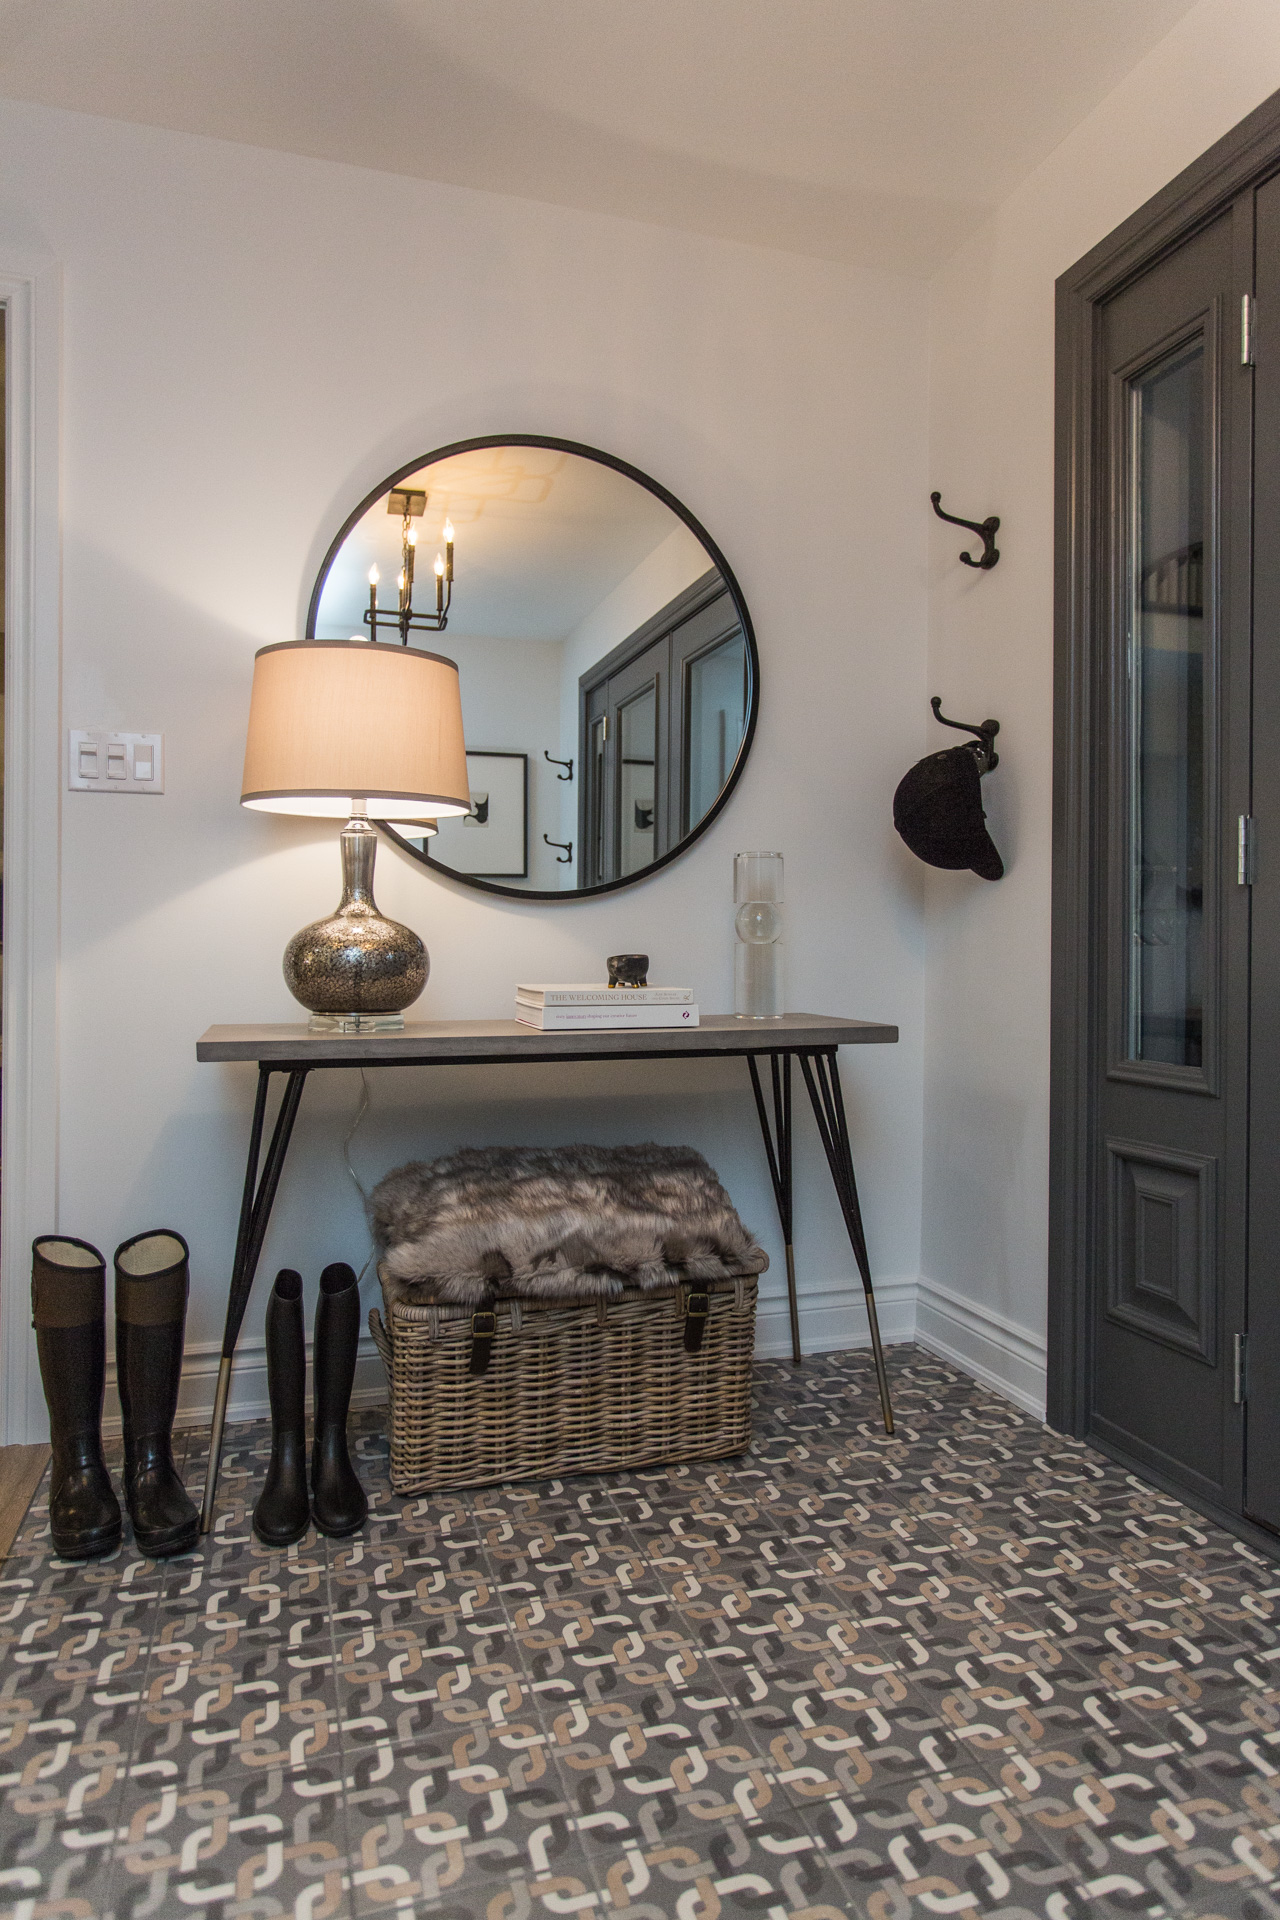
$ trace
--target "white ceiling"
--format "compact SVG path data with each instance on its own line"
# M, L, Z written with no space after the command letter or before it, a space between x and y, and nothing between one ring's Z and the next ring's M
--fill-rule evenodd
M1055 145L1191 7L1195 0L107 0L0 0L0 94L873 265L926 272Z

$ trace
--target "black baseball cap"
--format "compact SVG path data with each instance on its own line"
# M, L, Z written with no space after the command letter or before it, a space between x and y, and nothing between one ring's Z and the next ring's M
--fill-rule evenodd
M986 880L998 880L1005 873L1002 859L987 830L981 796L981 748L976 745L961 745L934 753L914 765L901 781L893 798L894 825L909 849L928 864L945 870L971 870Z

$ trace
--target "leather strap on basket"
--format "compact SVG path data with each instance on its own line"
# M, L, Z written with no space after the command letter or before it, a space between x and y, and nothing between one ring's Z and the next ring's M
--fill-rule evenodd
M496 1313L491 1310L476 1310L471 1316L471 1347L469 1365L469 1373L473 1376L483 1376L487 1372L497 1331Z
M688 1295L686 1310L683 1342L685 1351L696 1354L701 1350L707 1321L710 1313L709 1294L705 1291L691 1291Z

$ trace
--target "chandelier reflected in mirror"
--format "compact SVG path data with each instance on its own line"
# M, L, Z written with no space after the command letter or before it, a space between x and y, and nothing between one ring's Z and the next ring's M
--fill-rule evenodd
M401 643L407 647L411 631L443 632L447 626L454 574L454 527L447 516L442 529L443 552L437 552L434 567L436 605L433 613L414 611L413 600L418 529L412 524L425 514L428 496L425 490L397 487L388 494L387 513L402 517L401 566L397 581L398 603L395 611L378 606L379 570L376 563L368 569L369 603L363 617L373 641L379 638L379 622L398 631Z

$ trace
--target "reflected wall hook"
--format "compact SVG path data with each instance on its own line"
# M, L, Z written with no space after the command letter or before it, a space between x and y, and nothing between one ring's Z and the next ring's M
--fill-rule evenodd
M574 762L572 758L565 760L559 760L550 755L549 750L544 750L544 757L550 764L568 769L567 771L556 776L559 782L572 781Z
M560 843L550 841L549 836L544 832L542 836L546 844L550 847L563 849L562 853L557 854L557 864L571 864L573 855L573 843Z
M959 555L962 564L988 571L997 564L1001 554L994 544L994 537L1000 525L1000 517L993 515L980 523L944 512L940 505L941 493L936 491L930 495L931 503L937 516L944 521L970 529L981 537L984 549L981 557L976 560L966 550Z
M938 695L931 698L931 706L936 720L945 726L975 735L980 743L979 751L982 772L988 772L998 765L999 757L993 746L994 737L1000 730L999 720L987 718L979 727L947 719L941 712L941 700Z

